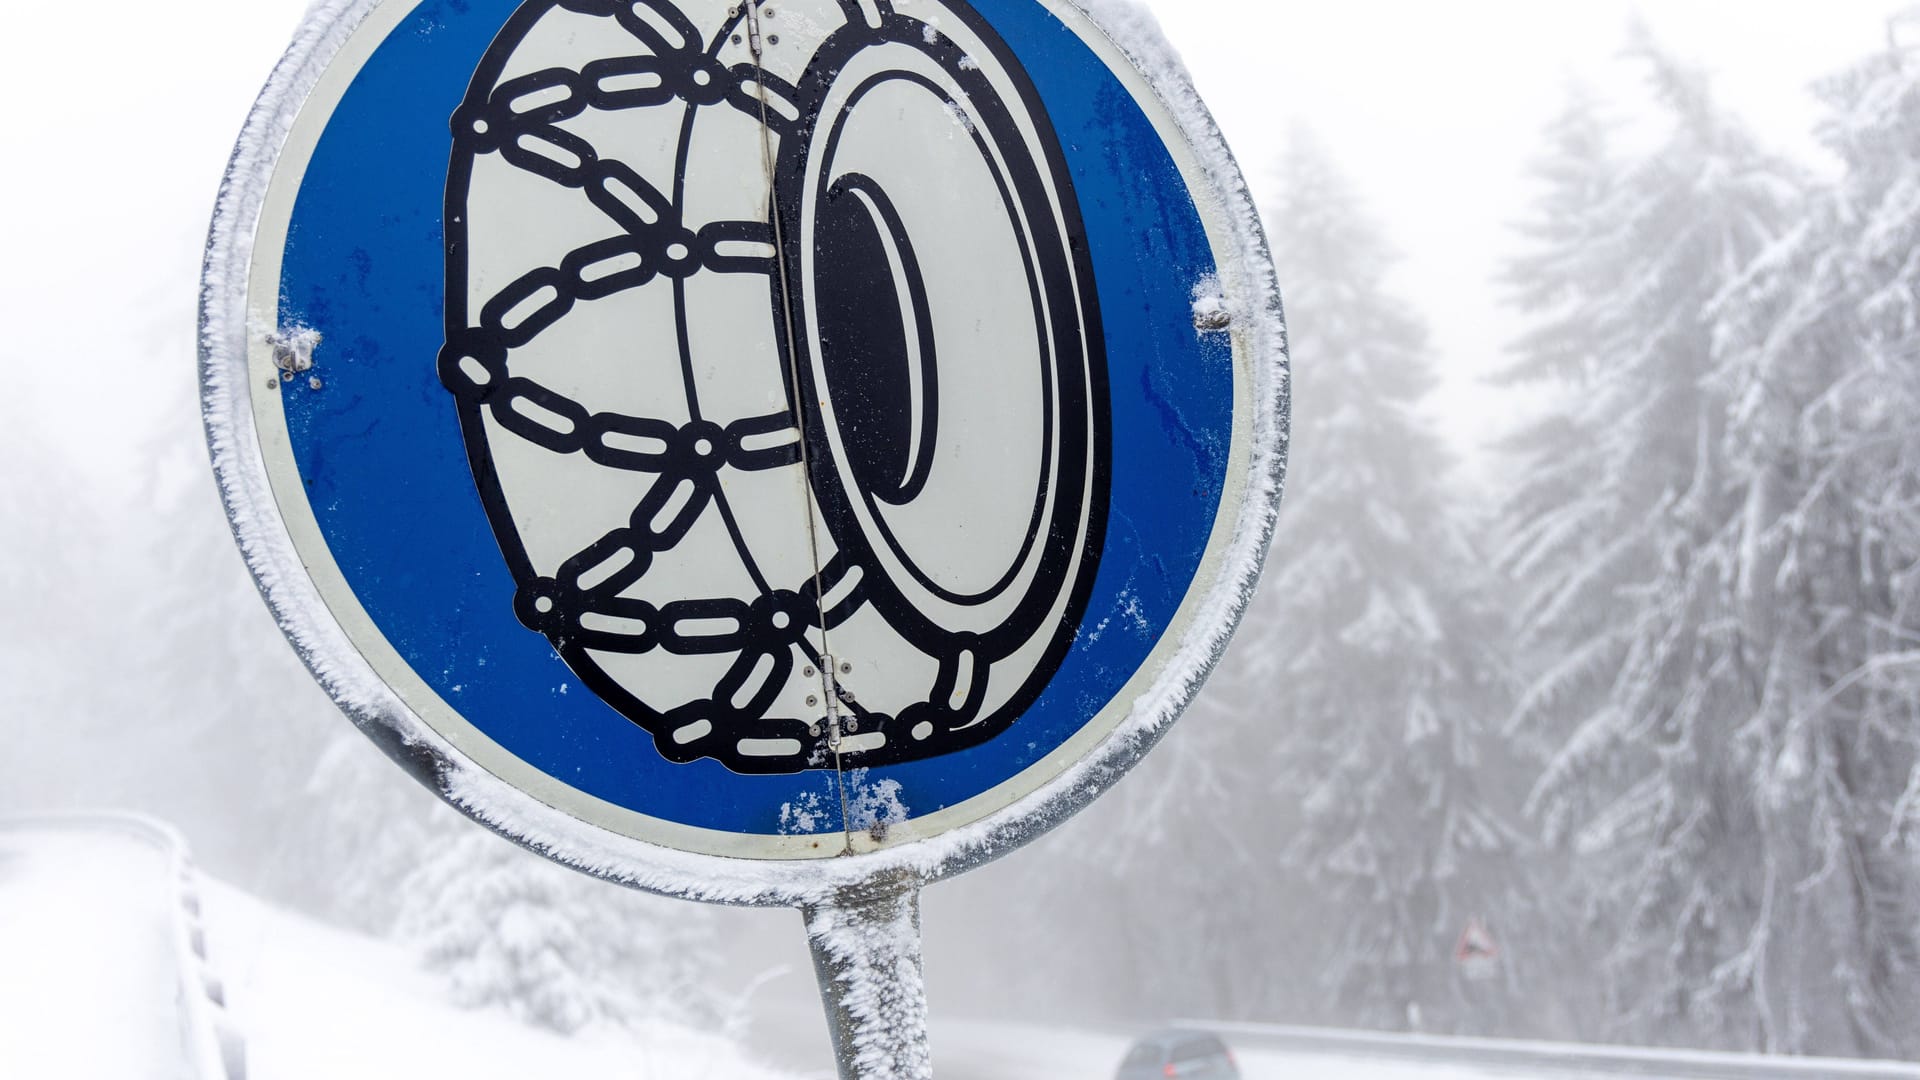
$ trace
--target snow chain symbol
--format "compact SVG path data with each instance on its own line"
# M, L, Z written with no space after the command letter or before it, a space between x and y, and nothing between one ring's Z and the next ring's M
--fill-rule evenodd
M1057 669L1090 584L1104 518L1104 400L1091 274L1066 237L1079 221L1055 147L1035 152L975 56L884 0L797 0L779 5L793 28L839 25L783 74L747 46L749 12L717 0L528 0L495 41L451 123L456 147L448 188L448 338L439 360L440 380L459 402L474 476L519 587L513 607L607 703L651 732L669 760L715 759L740 772L786 772L913 759L972 746L1006 729ZM877 182L848 170L830 192L802 190L821 158L817 143L845 72L869 53L908 66L980 145L1033 298L1029 383L1059 405L1034 425L1035 508L997 589L951 603L958 616L921 610L895 580L927 576L892 535L918 526L875 519L912 510L896 491L860 521L851 501L871 484L837 464L850 453L883 469L897 417L867 417L849 394L834 346L817 332L834 313L806 313L832 290L809 279L842 243L815 227L806 200L873 206L898 255L891 290L868 289L890 330L833 324L859 341L912 337L915 476L911 499L938 487L933 453L965 454L935 439L957 429L935 396L938 297L928 298L908 227ZM818 695L827 636L838 651L877 659L872 686L835 686L848 729L827 732ZM812 509L782 496L779 477L816 496L833 545L816 567L770 566ZM568 503L586 489L633 492L621 522L584 529L606 502ZM663 362L674 375L635 395L617 373ZM766 528L775 504L793 504L784 538ZM1028 83L1004 56L991 67L1015 88ZM779 183L767 175L767 136L779 146ZM807 355L816 366L788 380L788 356ZM587 462L601 473L584 478L558 459ZM863 385L888 376L870 365L859 370ZM803 439L817 475L803 474Z

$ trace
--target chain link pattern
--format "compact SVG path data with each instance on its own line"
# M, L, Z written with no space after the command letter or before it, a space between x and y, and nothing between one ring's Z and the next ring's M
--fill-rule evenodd
M580 305L665 280L678 282L703 273L776 275L779 267L771 221L718 221L690 228L675 201L623 161L603 157L588 140L559 126L591 110L607 112L675 105L736 108L781 136L799 130L793 88L748 62L727 67L699 39L699 29L667 0L552 0L555 8L614 20L645 52L591 61L578 70L551 68L507 80L457 109L452 124L457 153L498 158L515 168L581 194L620 231L517 278L481 305L476 325L453 329L439 359L439 379L465 405L486 411L505 431L556 454L580 454L602 466L657 477L625 524L567 560L553 577L521 580L514 607L522 623L548 637L563 657L579 650L621 655L736 656L710 697L655 715L651 728L663 753L677 761L716 756L736 767L765 765L736 756L741 719L755 721L754 737L797 740L806 759L830 766L818 717L769 718L799 656L822 662L807 632L841 626L867 603L857 568L840 556L795 590L766 587L758 598L699 598L657 605L623 594L641 581L659 556L679 546L703 516L725 504L721 470L768 471L800 466L802 432L788 411L719 424L699 418L686 423L591 410L566 394L510 371L511 352L531 344ZM753 558L736 536L742 558L751 569Z

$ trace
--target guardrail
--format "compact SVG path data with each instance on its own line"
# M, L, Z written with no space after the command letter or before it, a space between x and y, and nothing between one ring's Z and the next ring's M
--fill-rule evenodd
M161 821L133 813L91 812L26 816L0 816L0 830L75 830L116 832L159 849L168 858L167 878L174 891L173 948L180 981L178 993L186 1029L182 1034L197 1075L205 1080L247 1080L244 1038L226 1009L225 987L209 964L198 881L187 842L177 830Z
M1680 1078L1702 1080L1920 1080L1920 1063L1800 1058L1521 1041L1384 1034L1253 1024L1187 1020L1178 1026L1216 1032L1245 1047L1342 1056L1424 1062L1437 1065L1471 1065L1511 1071L1527 1070L1542 1075L1608 1075Z

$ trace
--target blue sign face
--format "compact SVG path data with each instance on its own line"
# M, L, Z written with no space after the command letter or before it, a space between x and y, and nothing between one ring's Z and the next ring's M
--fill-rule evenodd
M1213 582L1248 468L1250 395L1229 334L1195 329L1195 300L1217 287L1224 231L1189 190L1199 166L1142 80L1074 8L1039 0L387 0L357 29L305 105L275 173L255 248L252 307L285 341L317 342L310 370L255 350L254 410L276 499L317 589L363 656L421 718L487 771L582 820L671 848L753 858L821 857L910 843L978 820L1046 786L1111 733L1168 658Z

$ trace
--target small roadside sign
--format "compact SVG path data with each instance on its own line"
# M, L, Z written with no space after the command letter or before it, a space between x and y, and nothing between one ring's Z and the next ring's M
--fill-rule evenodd
M1476 917L1464 928L1455 950L1455 961L1467 978L1482 981L1496 977L1501 954L1500 947L1484 920Z

